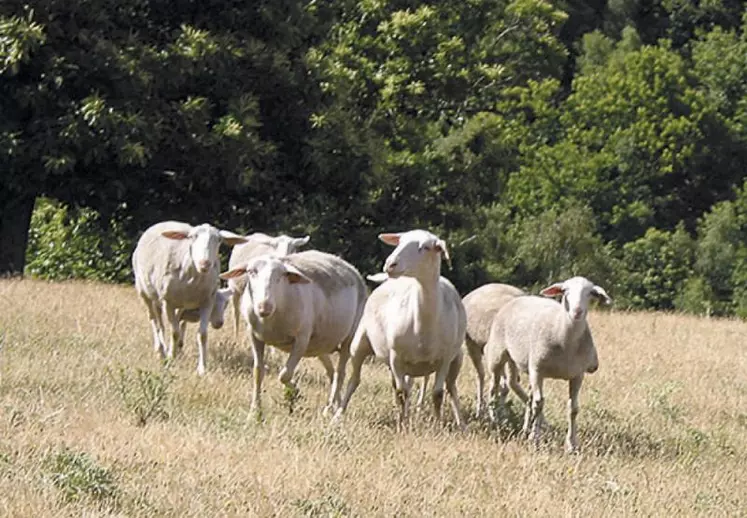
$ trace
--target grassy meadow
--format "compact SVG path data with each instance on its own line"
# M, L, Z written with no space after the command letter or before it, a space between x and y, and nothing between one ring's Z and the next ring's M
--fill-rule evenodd
M250 417L251 355L247 346L234 340L230 314L223 329L210 331L208 375L196 376L196 326L190 325L183 354L166 371L153 351L145 309L131 286L0 280L0 516L569 516L682 515L747 516L747 322L676 315L593 312L589 318L601 359L598 372L586 378L581 394L578 455L564 454L566 382L547 381L547 426L539 452L514 435L521 417L516 398L500 428L470 419L466 434L456 430L447 404L447 427L432 423L429 407L413 417L409 432L395 432L396 408L386 369L369 363L343 423L334 427L321 414L328 386L321 364L311 358L302 361L298 373L301 395L292 412L276 376L284 355L273 354L265 384L263 421ZM466 357L458 387L466 415L473 412L475 373Z

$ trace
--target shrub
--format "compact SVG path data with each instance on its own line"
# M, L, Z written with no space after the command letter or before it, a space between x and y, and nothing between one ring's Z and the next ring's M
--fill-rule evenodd
M709 316L714 313L713 308L713 301L714 297L712 289L706 280L700 276L693 276L688 279L676 297L674 303L676 309L685 312Z
M63 499L67 502L75 502L87 497L96 501L114 503L117 496L117 488L113 474L110 470L97 465L88 454L72 452L67 447L57 453L48 457L45 463L50 479L55 486L62 491Z
M707 286L707 303L716 315L736 314L743 316L747 311L747 235L747 181L744 186L736 192L736 200L721 202L713 206L698 222L698 236L694 267L695 272Z
M166 409L168 401L170 387L174 379L173 373L166 366L159 372L153 372L138 368L133 371L120 367L116 375L110 374L115 383L125 408L134 415L136 424L143 427L152 419L167 419L169 415Z
M25 274L34 277L51 280L86 279L110 282L130 282L132 275L130 260L132 244L124 229L126 217L118 215L104 223L97 211L87 208L72 209L52 199L42 197L37 200L31 220L27 250Z
M617 306L639 309L674 309L676 300L686 281L691 276L695 243L681 224L672 232L649 228L644 236L623 246L618 268L620 272L616 286Z
M556 208L535 216L526 217L520 220L509 231L508 238L515 246L515 260L518 264L514 277L514 283L523 286L541 287L579 274L603 285L612 276L612 266L609 248L604 246L601 239L597 233L595 219L589 207L570 206L565 208Z

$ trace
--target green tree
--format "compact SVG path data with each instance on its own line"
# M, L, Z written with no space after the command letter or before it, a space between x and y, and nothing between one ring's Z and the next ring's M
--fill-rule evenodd
M683 226L679 225L675 230L671 232L650 228L643 237L623 245L620 261L618 265L618 275L615 290L618 295L616 302L617 306L639 309L653 309L666 310L673 309L685 282L691 276L694 253L694 242Z
M742 315L745 309L744 302L747 266L747 182L736 192L736 199L718 203L699 220L697 244L695 251L694 275L689 285L689 297L683 298L682 309L718 315L723 315L735 313Z
M316 24L300 2L280 1L267 5L212 1L163 3L140 0L59 2L48 0L33 3L10 0L0 4L0 165L3 176L0 194L0 272L21 272L31 210L37 196L48 195L68 203L95 207L105 222L123 201L139 207L132 224L136 228L165 217L191 221L208 220L249 226L262 219L250 207L257 200L286 211L288 186L294 185L305 156L300 150L307 127L308 108L297 101L306 91L297 82L303 71L302 56Z
M338 22L332 25L328 37L308 53L308 63L324 93L326 105L312 116L313 129L312 146L332 156L324 176L339 179L350 177L350 167L368 172L361 180L357 206L343 220L360 224L358 230L347 226L345 231L359 241L355 259L382 255L374 238L377 229L428 226L455 243L467 238L477 209L494 198L503 184L508 170L516 166L517 144L522 138L506 132L518 126L510 120L524 97L532 95L518 92L536 91L549 78L560 77L566 52L555 36L566 15L547 2L488 0L457 2L452 0L421 4L401 0L357 1L339 2Z
M651 226L672 230L681 220L690 229L694 229L698 218L716 201L727 197L735 181L743 174L732 157L735 143L722 119L707 101L685 59L663 42L658 46L636 46L634 32L630 31L611 53L602 35L585 41L595 49L583 58L583 73L575 78L572 92L561 108L561 138L527 152L519 174L511 175L508 200L524 213L540 213L567 199L588 203L600 221L602 234L606 240L629 241L641 236Z

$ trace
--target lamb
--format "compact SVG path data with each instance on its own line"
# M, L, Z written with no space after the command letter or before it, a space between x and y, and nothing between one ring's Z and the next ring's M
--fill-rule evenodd
M324 365L331 363L327 355L339 350L338 363L330 379L331 385L327 410L332 410L338 406L352 339L362 314L367 295L367 289L358 271L350 264L336 256L318 251L311 250L280 257L268 254L252 258L245 264L222 274L221 278L228 280L246 276L247 280L241 302L241 311L250 329L254 359L254 383L251 407L254 412L261 413L261 387L264 375L264 345L269 344L289 354L286 364L279 373L279 379L285 386L295 390L292 380L295 369L302 357L319 357Z
M504 305L515 297L525 295L524 291L514 286L498 283L491 283L482 286L470 292L462 299L467 316L465 346L477 373L476 414L478 418L482 415L483 408L484 382L485 374L483 364L483 351L488 339L493 318ZM505 387L505 380L502 375L500 382Z
M436 416L441 420L444 389L444 383L449 394L457 425L463 429L456 384L462 361L461 345L465 337L466 315L460 296L452 284L440 275L441 257L449 258L446 243L430 232L423 230L413 230L408 232L379 234L379 240L396 247L386 260L384 270L389 278L374 290L367 301L362 319L351 345L352 371L344 398L334 418L340 419L359 384L363 360L372 354L389 364L399 410L398 428L402 429L407 424L411 379L436 372L432 398Z
M224 321L224 317L228 302L232 299L234 290L230 287L226 288L221 288L217 290L214 305L209 320L211 327L218 329L222 328ZM189 310L181 309L177 313L182 326L182 339L184 334L184 329L187 322L199 322L200 318L199 308Z
M213 319L213 313L219 286L220 268L218 250L221 241L231 246L247 241L245 237L204 224L197 226L175 221L165 221L149 227L140 238L133 254L132 261L136 290L148 309L153 334L154 348L163 357L173 358L175 351L182 346L184 322L199 320L198 349L199 354L197 372L203 376L206 371L207 339L207 327L210 319L214 325L222 321L222 311ZM171 325L172 331L170 344L167 350L163 320L164 312Z
M565 445L568 452L574 452L578 449L576 420L579 409L578 396L585 373L594 373L598 368L597 352L586 319L590 297L596 297L610 305L612 301L603 288L582 277L574 277L561 283L556 283L542 290L541 294L547 297L562 295L561 303L536 296L519 296L506 303L493 319L488 340L485 346L486 365L494 377L491 398L495 396L494 390L499 375L507 363L509 370L509 386L527 403L523 430L538 447L543 416L543 382L545 378L569 380L568 427ZM518 369L528 373L532 396L530 401L518 383ZM500 402L504 403L507 393L507 389L501 391Z
M299 238L283 234L276 236L271 236L258 232L250 235L247 243L234 247L229 258L229 270L246 264L251 258L266 254L272 254L280 256L285 256L295 252L308 243L310 239L309 235ZM240 323L240 301L245 288L246 280L244 276L229 279L228 286L234 290L232 298L234 319L234 335L238 338Z

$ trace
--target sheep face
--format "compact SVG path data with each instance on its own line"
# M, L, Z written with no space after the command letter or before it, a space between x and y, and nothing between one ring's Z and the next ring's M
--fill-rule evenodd
M224 288L217 291L209 322L214 329L220 329L224 323L224 314L229 300L231 299L233 292L233 288ZM180 320L186 322L200 322L200 313L199 309L193 309L183 310L180 315Z
M270 318L278 307L283 307L286 296L293 296L288 288L294 284L310 283L308 278L293 266L271 255L264 255L252 259L248 264L220 275L224 279L234 278L246 274L248 282L245 289L249 291L253 305L253 312L261 319Z
M298 251L302 247L308 243L310 239L308 235L301 238L296 238L285 235L280 235L275 238L275 247L279 256L285 256Z
M285 256L296 252L302 247L308 243L310 239L308 235L301 238L296 238L283 234L273 237L261 233L257 233L250 236L250 240L274 248L278 256Z
M241 243L246 242L247 238L235 234L227 231L219 230L208 224L202 224L191 228L190 232L178 231L166 231L162 232L163 236L170 239L181 240L188 239L190 242L190 255L194 266L197 271L201 273L207 273L214 267L219 267L219 259L218 252L221 241L232 246Z
M215 301L212 312L211 311L210 322L211 326L215 329L220 329L224 323L224 314L228 304L232 297L233 293L233 289L229 287L217 290Z
M388 276L394 278L404 276L418 277L434 271L440 272L440 262L442 256L449 260L448 250L445 242L433 234L423 230L414 230L409 232L380 234L379 239L388 244L397 248L386 259L383 270Z
M591 297L596 297L610 305L612 301L603 288L596 285L584 277L574 277L561 283L556 283L542 290L541 294L548 297L553 297L558 295L562 295L561 304L571 320L581 321L585 319L588 311L589 302Z

